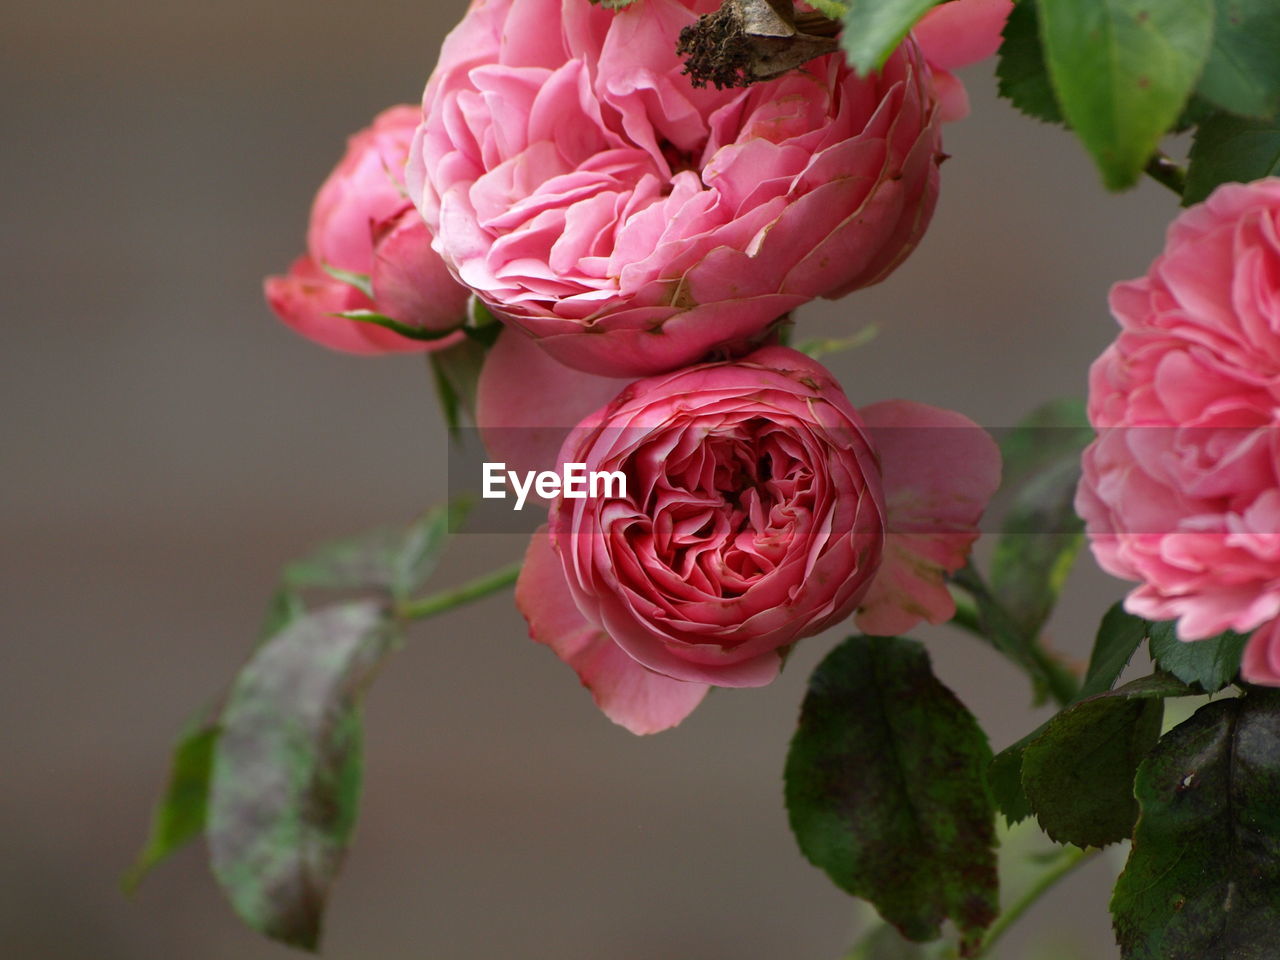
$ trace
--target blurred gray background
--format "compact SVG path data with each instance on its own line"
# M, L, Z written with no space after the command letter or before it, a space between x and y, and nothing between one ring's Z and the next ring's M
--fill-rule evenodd
M3 467L0 692L0 956L17 960L203 960L289 956L240 927L213 887L200 848L188 849L126 902L115 884L141 841L175 731L228 680L250 646L279 565L321 539L408 517L445 491L444 436L420 358L347 359L295 338L262 305L259 281L300 251L309 200L350 133L391 102L417 100L441 40L463 3L360 2L5 1L0 42L3 314L7 341L0 390ZM809 639L770 689L718 692L677 731L639 740L608 723L553 655L530 642L509 600L500 598L420 626L368 697L367 782L357 842L333 898L325 955L340 960L837 960L854 938L856 907L793 849L781 803L780 770L807 673L837 637ZM856 403L901 396L956 408L990 426L1009 426L1042 399L1083 391L1087 364L1113 334L1104 299L1110 282L1140 273L1156 252L1176 201L1155 185L1108 197L1075 142L996 101L988 63L967 71L975 112L947 131L942 201L919 252L883 286L803 311L802 334L837 335L874 320L883 332L871 346L829 359ZM1099 861L1033 911L1002 957L1114 957L1105 909L1112 865ZM925 632L938 672L983 719L998 750L1031 728L1027 683L986 649L943 628ZM1054 642L1083 658L1099 614L1121 591L1084 562L1071 583ZM438 579L442 586L516 556L521 544L493 536L461 538ZM1028 937L1075 951L1037 954Z

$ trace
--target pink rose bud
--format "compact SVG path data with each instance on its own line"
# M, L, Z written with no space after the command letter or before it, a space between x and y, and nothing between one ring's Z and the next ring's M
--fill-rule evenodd
M789 348L767 346L736 362L710 363L632 383L568 433L555 462L581 464L586 473L618 472L627 478L627 491L580 498L560 496L551 505L548 528L533 536L515 597L534 635L574 669L607 716L638 734L673 727L695 708L710 685L748 687L771 682L789 646L857 614L859 628L884 635L951 618L955 608L943 578L964 564L985 505L999 483L999 454L989 436L961 415L899 400L855 411L830 373L815 361ZM521 391L487 369L481 383L480 411L517 410ZM507 330L487 361L525 372L524 389L534 389L521 353L537 352L528 339ZM547 466L544 435L531 430L527 452L508 444L506 453L526 467ZM576 395L576 382L560 368L558 389ZM512 415L504 423L535 427L535 417ZM587 376L587 392L608 383Z
M651 374L700 360L718 346L747 349L782 315L817 296L836 297L884 279L917 245L931 217L938 191L940 112L932 74L916 43L908 38L875 77L858 78L837 52L771 80L740 89L695 89L674 49L681 29L718 4L709 0L644 0L617 12L580 0L476 1L449 37L424 95L424 121L415 138L406 174L410 194L435 234L435 246L458 278L503 319L524 329L564 364L607 377Z
M1280 417L1280 178L1221 186L1204 203L1187 209L1170 225L1164 250L1144 277L1114 286L1110 306L1122 329L1118 338L1091 367L1089 414L1099 436L1085 452L1076 508L1085 519L1096 559L1111 574L1143 583L1125 601L1130 612L1155 620L1178 618L1178 635L1185 640L1203 639L1228 630L1254 632L1243 659L1246 680L1280 686L1280 647L1275 624L1280 612L1280 487L1277 422Z
M469 293L455 282L431 244L430 231L405 194L403 172L412 134L420 118L416 107L396 105L377 116L371 126L350 137L345 155L320 188L311 211L306 254L293 262L287 275L267 277L264 290L271 308L284 322L303 335L335 350L368 354L436 349L454 343L461 334L429 340L417 340L368 322L342 318L336 314L352 311L370 312L421 330L444 333L463 323ZM358 284L367 280L372 297L342 278L349 274Z

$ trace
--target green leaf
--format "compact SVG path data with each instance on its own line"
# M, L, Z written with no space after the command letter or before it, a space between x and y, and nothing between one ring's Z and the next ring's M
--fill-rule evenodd
M1159 738L1164 697L1190 693L1181 683L1158 675L1138 680L1112 691L1087 698L1059 712L1024 748L1021 777L1025 795L1043 830L1055 842L1101 847L1129 837L1138 813L1132 787L1137 767Z
M441 340L451 336L457 332L457 328L439 331L403 323L385 315L364 308L339 312L333 315L345 319L370 324L387 329L407 339L428 342Z
M1009 100L1022 113L1045 122L1059 124L1064 122L1049 78L1039 33L1038 17L1034 0L1022 0L1013 7L1003 32L1003 40L999 49L997 71L999 94Z
M1239 672L1244 649L1250 636L1229 631L1215 637L1194 641L1181 641L1176 637L1175 620L1150 624L1150 651L1152 657L1160 667L1187 684L1197 684L1207 693L1214 693L1232 683Z
M840 0L810 0L809 5L827 17L837 21L842 20L849 11L849 4Z
M327 263L322 263L321 268L329 275L339 281L354 287L372 301L374 294L370 275L344 270Z
M937 0L850 0L841 35L841 42L849 62L859 75L865 75L881 68L915 23L936 4Z
M1131 660L1137 649L1148 634L1148 622L1125 611L1121 603L1117 602L1105 613L1097 632L1085 678L1080 694L1081 699L1109 691Z
M590 0L591 3L616 11L624 9L637 1L635 0Z
M1117 603L1104 616L1096 636L1087 672L1080 691L1074 702L1109 691L1145 638L1148 625L1146 621L1126 613ZM1031 815L1033 811L1025 793L1022 780L1024 754L1027 746L1045 731L1051 721L1047 722L996 755L992 762L989 773L992 791L998 807L1011 826Z
M282 573L285 594L307 589L347 590L372 589L385 590L395 601L403 601L422 585L434 570L448 540L450 531L457 528L468 511L468 504L460 498L447 505L437 506L429 510L407 528L401 529L384 528L324 545L306 557L288 565Z
M1280 105L1280 6L1273 0L1217 0L1212 49L1199 83L1198 92L1207 99L1233 113L1265 119L1274 116Z
M200 834L205 825L210 774L214 748L220 733L218 724L207 717L187 727L172 752L169 776L165 790L153 812L148 841L134 864L121 880L126 893L132 894L147 874L158 864Z
M1184 196L1184 205L1202 201L1220 184L1228 182L1248 182L1280 173L1280 121L1257 121L1219 114L1206 121L1198 128L1191 152L1187 186Z
M1252 689L1243 697L1211 701L1163 737L1138 770L1135 791L1141 812L1128 862L1116 885L1111 905L1116 933L1125 960L1272 960L1276 955L1276 931L1280 926L1280 723L1280 693Z
M814 359L818 359L827 355L861 347L875 339L880 334L877 324L867 324L848 337L836 338L817 338L807 340L795 345L794 349Z
M1045 0L1039 0L1040 26L1052 83L1064 116L1094 158L1109 190L1121 190L1134 185L1165 132L1174 126L1198 78L1209 53L1214 14L1212 0Z
M397 641L382 608L373 602L332 607L305 615L260 648L237 677L222 718L222 733L214 751L207 831L214 874L239 916L255 930L295 946L314 950L319 942L325 900L344 853L355 821L361 773L359 699L372 674Z
M286 587L281 587L272 596L259 633L259 639L265 641L277 634L305 612L304 603L297 593Z
M942 921L951 918L968 939L984 930L995 916L997 907L992 803L984 774L991 757L986 738L973 716L933 675L923 646L907 639L852 637L825 658L812 675L786 765L786 798L791 826L804 855L847 892L866 899L910 940L923 941L938 938Z
M1060 398L1041 405L1000 438L1005 488L1025 484L1037 474L1052 469L1065 459L1078 458L1079 452L1093 437L1093 431L1089 424L1083 401L1077 398Z

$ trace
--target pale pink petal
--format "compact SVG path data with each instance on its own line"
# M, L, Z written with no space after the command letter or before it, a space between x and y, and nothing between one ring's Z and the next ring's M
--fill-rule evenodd
M507 463L507 469L522 471L555 469L560 448L572 427L613 398L628 381L590 375L561 365L519 329L506 328L486 355L477 388L476 419L486 448L492 458Z
M978 525L987 504L999 485L1001 468L998 448L987 433L962 414L908 401L889 401L862 408L861 413L880 457L888 522L884 559L857 617L858 626L867 633L885 635L901 633L922 619L934 624L946 621L954 614L954 604L944 578L964 565L978 533Z
M1013 7L1013 0L951 0L933 7L915 26L912 32L932 68L950 71L980 61L994 54L1000 46L1002 30Z
M550 647L561 660L573 668L605 716L635 734L652 734L678 725L697 707L710 687L706 684L674 680L644 668L616 646L605 632L589 623L576 608L566 583L563 569L544 528L532 536L515 593L517 605L528 622L533 639Z

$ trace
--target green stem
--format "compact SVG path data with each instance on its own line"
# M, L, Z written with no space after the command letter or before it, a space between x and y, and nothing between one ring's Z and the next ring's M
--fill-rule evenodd
M1181 197L1185 191L1187 175L1187 171L1165 154L1157 152L1149 161L1143 171L1156 181L1174 192Z
M971 564L953 575L953 586L968 593L971 600L957 604L956 624L988 642L1019 667L1060 706L1070 703L1078 694L1079 684L1076 676L1041 646L1038 636L1026 636L988 587L977 570Z
M988 930L977 953L973 954L974 958L986 957L997 942L1043 895L1082 864L1100 852L1097 848L1083 849L1072 847L1026 891L1000 915Z
M475 601L513 585L517 580L522 564L517 562L505 566L467 582L455 588L443 591L404 604L395 612L399 618L405 620L423 619Z

